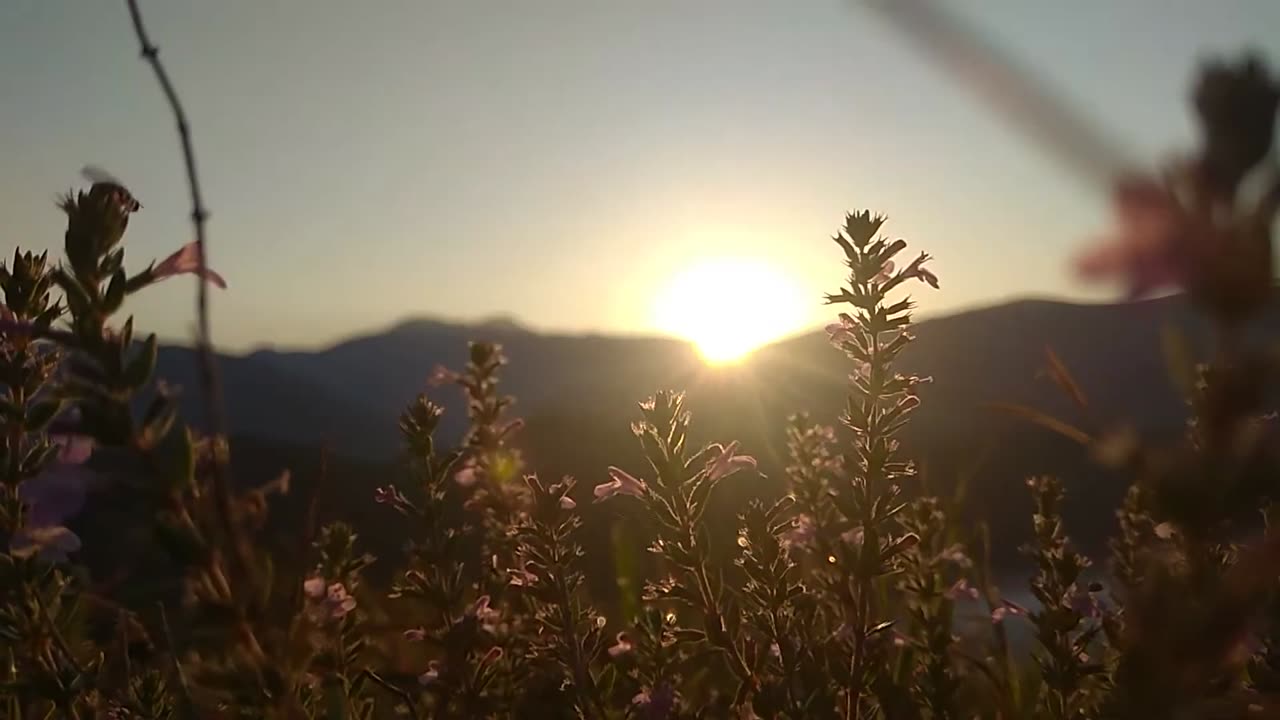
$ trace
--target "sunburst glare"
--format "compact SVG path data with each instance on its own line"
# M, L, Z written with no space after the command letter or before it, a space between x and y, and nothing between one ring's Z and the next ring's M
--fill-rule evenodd
M717 258L700 262L676 274L656 298L654 313L655 325L661 330L691 341L708 364L719 365L742 360L753 350L804 328L816 300L781 269L763 261L739 258Z

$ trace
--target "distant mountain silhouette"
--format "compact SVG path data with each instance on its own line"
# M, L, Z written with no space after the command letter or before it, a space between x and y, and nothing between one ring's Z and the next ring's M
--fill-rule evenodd
M503 389L517 398L516 414L528 421L520 442L532 469L546 476L575 475L587 486L602 480L607 464L643 468L628 426L639 415L635 404L659 388L687 389L697 434L706 440L739 439L759 460L767 477L738 485L742 493L778 493L786 456L782 425L789 414L808 410L816 421L834 424L843 404L849 361L818 330L763 348L738 367L708 369L688 344L670 339L537 333L504 318L475 325L416 319L315 352L263 351L219 358L232 434L250 437L257 447L318 448L323 441L335 453L374 468L388 468L400 444L395 422L400 409L424 388L433 366L463 367L469 339L501 342L511 363L504 375ZM1029 521L1023 479L1029 474L1059 474L1070 484L1067 517L1088 525L1078 532L1086 549L1099 550L1124 485L1092 464L1083 449L1025 421L999 415L986 406L996 402L1021 403L1091 428L1126 421L1152 436L1179 432L1187 412L1169 380L1162 353L1161 327L1179 327L1199 353L1207 348L1208 328L1181 296L1120 305L1086 305L1029 299L927 320L913 327L917 339L901 356L901 371L935 378L920 391L923 403L904 439L931 487L945 491L964 480L971 513L991 523L997 556L1008 559ZM199 411L194 356L188 348L166 347L160 357L161 375L186 387L184 411L198 425ZM1043 373L1046 347L1051 347L1076 377L1091 403L1085 418ZM449 410L445 434L456 437L465 421L456 388L431 389ZM1280 307L1273 307L1258 330L1280 329ZM369 494L381 478L369 477L360 488L344 487L339 492Z

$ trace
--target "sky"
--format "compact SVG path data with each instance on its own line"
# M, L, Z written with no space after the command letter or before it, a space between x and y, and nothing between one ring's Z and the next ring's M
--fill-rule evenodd
M471 320L504 314L546 332L662 333L655 305L675 278L691 266L723 257L767 265L813 297L795 329L821 323L830 312L819 301L841 281L840 251L830 239L848 210L868 208L890 216L885 231L933 254L942 291L913 290L923 317L1028 296L1091 300L1106 296L1073 280L1069 260L1108 223L1104 188L1083 183L1019 135L855 0L540 0L368 0L141 0L146 21L190 115L207 206L211 264L230 284L214 297L214 337L220 348L315 347L421 315ZM82 185L80 167L96 163L120 177L145 206L130 224L126 260L136 268L190 240L189 207L176 133L153 76L140 59L124 1L5 0L0 11L0 250L59 248L63 227L55 195ZM1184 97L1197 58L1254 46L1280 64L1280 4L1273 0L974 1L951 5L1046 79L1146 162L1195 140ZM193 278L167 280L130 301L127 310L163 337L182 340L193 336Z

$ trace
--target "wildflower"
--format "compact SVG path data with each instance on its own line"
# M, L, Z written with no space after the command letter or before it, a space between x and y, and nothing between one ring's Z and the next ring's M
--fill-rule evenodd
M441 672L441 664L436 659L428 662L426 671L418 677L420 684L425 685L429 685L435 682L439 679Z
M744 455L736 455L735 452L738 446L738 441L732 441L728 446L721 448L720 454L708 464L707 469L708 478L714 481L730 476L743 469L756 469L756 461L753 457Z
M576 508L576 501L567 495L565 495L560 497L559 502L559 507L565 510L572 510Z
M1026 616L1028 612L1026 608L1010 600L1002 600L1002 605L992 610L991 615L992 623L1000 623L1008 616Z
M375 489L374 496L375 502L379 504L385 504L390 502L395 498L395 493L393 489L388 487L379 487Z
M318 600L325 596L326 586L324 579L318 576L314 576L304 581L303 586L304 592L310 599Z
M972 561L968 556L963 545L958 543L950 546L943 550L939 555L939 559L945 562L950 562L963 569L970 569L973 565Z
M633 644L626 632L619 632L615 637L615 644L608 648L609 657L616 658L631 652L633 648Z
M1175 529L1171 522L1163 522L1158 524L1154 528L1154 534L1159 538L1165 540L1171 539L1175 533Z
M329 585L325 599L325 605L330 619L338 620L343 618L356 607L356 601L354 597L350 596L342 583L334 583Z
M459 377L458 373L450 370L442 365L436 365L433 369L427 380L427 384L432 387L436 387L456 382Z
M151 274L153 281L157 281L180 274L193 274L198 276L221 289L226 289L225 280L217 273L206 267L201 269L199 258L199 251L197 242L192 242L185 245L153 267Z
M647 491L647 485L642 481L614 466L609 466L608 471L611 478L610 482L597 485L594 490L596 502L600 502L619 494L642 498Z
M825 329L828 334L830 342L837 347L842 347L844 343L852 341L855 337L852 329L845 322L828 324Z
M939 289L939 282L937 276L930 270L924 267L924 263L928 262L932 258L926 253L921 253L918 257L909 264L899 275L905 279L915 278L929 285L935 289Z
M1127 282L1129 299L1135 299L1169 286L1183 286L1187 280L1189 243L1202 227L1193 230L1190 217L1185 213L1172 193L1151 177L1133 177L1121 181L1114 190L1112 201L1118 227L1115 232L1077 259L1077 271L1087 281L1118 275Z
M675 691L669 684L664 682L651 689L646 688L632 698L632 703L640 708L642 713L641 717L657 719L664 719L669 717L675 705Z
M463 462L460 468L454 475L454 481L460 486L465 488L473 486L480 478L481 469L474 457L468 457Z
M1064 599L1074 612L1083 617L1090 618L1101 618L1101 607L1095 592L1081 591L1072 586Z
M528 570L528 562L523 568L507 570L511 575L509 582L510 585L520 587L531 587L538 582L538 576Z
M405 630L402 635L405 640L413 642L420 642L426 639L426 632L424 628L419 627Z
M978 589L970 585L965 578L960 578L946 591L944 592L944 596L950 599L955 600L963 596L967 596L971 599L976 600L980 597Z
M781 541L785 549L807 547L813 540L816 534L816 525L810 516L801 513L792 520L791 528L782 534Z
M496 609L490 607L490 595L481 595L474 602L468 611L468 615L475 618L478 622L483 630L492 633L495 629L502 613Z
M877 274L873 279L873 282L877 284L883 284L889 280L895 268L895 263L891 260L886 260Z

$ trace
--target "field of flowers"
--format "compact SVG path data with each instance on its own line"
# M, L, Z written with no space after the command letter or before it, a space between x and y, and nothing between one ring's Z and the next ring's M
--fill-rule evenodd
M1272 297L1272 233L1280 199L1273 135L1280 85L1257 60L1206 65L1192 92L1202 144L1160 173L1136 173L1115 184L1115 233L1080 258L1085 277L1121 279L1132 298L1171 288L1185 292L1218 330L1215 354L1197 362L1169 336L1170 369L1186 393L1190 418L1183 443L1155 448L1130 432L1079 427L1024 406L1006 409L1077 441L1100 462L1123 469L1132 480L1101 581L1085 581L1089 560L1075 551L1059 513L1065 483L1053 477L1031 477L1033 540L1024 550L1036 565L1026 606L1001 596L988 571L984 529L958 523L954 500L924 493L895 438L927 395L928 379L895 372L895 357L912 341L910 288L940 288L926 255L883 233L885 219L866 211L849 214L833 239L848 280L831 294L830 343L849 357L847 408L839 418L791 418L786 492L739 507L732 556L713 551L707 509L718 488L758 469L750 451L730 438L703 446L688 439L696 411L678 391L661 389L639 405L632 428L646 464L602 469L598 478L541 478L518 454L520 423L498 385L505 358L497 345L473 342L466 368L437 368L425 393L408 401L400 421L407 481L369 485L385 512L411 519L404 564L387 587L367 583L358 527L340 523L296 530L307 555L298 573L257 542L275 496L289 491L288 475L248 490L229 476L225 437L199 434L180 421L171 391L156 373L157 340L120 315L125 299L175 275L196 274L205 285L226 286L204 262L203 211L195 192L196 240L156 263L126 262L128 222L142 208L125 187L101 173L59 202L67 220L61 256L15 251L0 269L0 715L7 718L973 718L1280 717L1280 536L1273 529L1280 444L1265 400L1280 364L1277 348L1248 332L1251 320ZM89 490L121 494L170 559L174 591L147 603L103 593L79 558L81 539L67 525L96 511ZM580 510L607 502L644 529L654 569L629 615L593 597L582 561ZM456 448L436 439L444 390L465 394L470 429ZM1083 411L1089 402L1067 368L1050 355L1053 379ZM216 373L208 365L203 389L213 428L219 427ZM1011 641L1015 623L1034 638L1028 651Z

